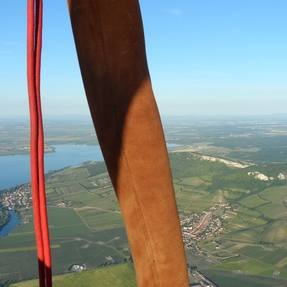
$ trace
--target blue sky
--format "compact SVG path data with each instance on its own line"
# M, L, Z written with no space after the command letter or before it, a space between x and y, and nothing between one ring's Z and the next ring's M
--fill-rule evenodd
M266 114L287 112L287 15L287 0L154 0L141 0L141 5L144 23L148 60L154 88L161 115L236 114ZM43 62L42 73L43 77L42 84L43 112L45 116L62 115L88 115L88 107L85 98L77 61L67 9L65 0L45 0ZM28 115L28 106L26 90L26 7L25 0L19 1L2 1L0 12L0 116L19 115Z

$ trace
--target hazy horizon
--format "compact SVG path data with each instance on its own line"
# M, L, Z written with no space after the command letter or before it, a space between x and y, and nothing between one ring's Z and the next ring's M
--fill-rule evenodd
M255 114L219 114L203 114L205 113L199 114L164 114L160 113L162 118L216 118L249 118L272 117L283 117L287 119L287 113L271 113L259 114L261 113ZM43 119L44 121L47 120L59 119L60 120L70 120L75 119L92 120L91 116L88 111L87 115L86 113L81 115L77 114L55 115L45 115ZM0 115L0 120L19 119L24 119L29 120L29 114L23 114L21 115Z

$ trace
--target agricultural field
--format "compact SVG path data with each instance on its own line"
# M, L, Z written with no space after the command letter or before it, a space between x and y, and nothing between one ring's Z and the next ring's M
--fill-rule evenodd
M104 163L96 163L74 168L68 168L62 171L54 173L47 178L48 209L54 270L54 275L68 272L71 265L77 263L85 263L88 268L97 267L108 263L107 257L111 256L115 262L124 262L130 256L125 232L116 200L110 181L105 171ZM19 210L26 223L18 226L9 236L1 238L0 245L0 281L8 280L12 278L17 281L35 277L37 272L34 236L31 210Z
M287 190L286 180L278 180L279 169L283 174L287 171L286 165L276 164L265 166L252 165L242 169L231 168L219 162L204 162L198 158L197 154L189 152L171 153L177 199L179 210L183 213L197 213L211 208L217 204L230 204L230 210L223 220L223 230L221 234L204 239L199 242L197 252L210 262L208 274L224 274L219 272L237 273L253 276L264 276L270 279L287 277L287 244L286 240L287 230L286 218L287 214L287 208L286 204ZM256 171L264 172L266 176L273 179L262 181L249 174Z
M109 267L99 268L79 273L54 276L53 286L58 287L94 287L95 283L101 287L108 287L112 286L119 287L136 287L135 276L133 266L129 264L120 264ZM219 271L208 271L204 274L211 278L212 278L222 287L239 287L243 286L250 287L286 287L286 280L277 280L272 278L255 276L243 276L239 274L235 274ZM20 283L12 284L11 287L37 287L38 280L31 280L29 281L25 281Z
M242 117L238 116L218 116L210 117L196 116L192 117L188 116L168 117L164 121L166 137L167 141L192 147L193 151L215 156L225 157L239 161L255 162L259 164L274 163L287 163L287 124L286 126L287 119L286 115L271 115L269 116L246 116Z
M280 287L287 286L287 167L283 141L286 132L284 127L277 124L267 126L258 124L259 128L255 131L250 123L243 122L236 126L231 123L224 126L219 124L211 126L203 123L194 126L177 124L169 126L166 135L167 139L182 145L174 149L169 153L177 202L181 218L189 219L196 226L198 220L208 214L207 227L186 245L186 252L190 266L195 266L221 287L254 286L271 286ZM100 162L89 162L81 165L49 173L47 179L48 210L52 244L53 266L53 273L58 276L55 282L61 286L73 286L71 282L80 282L76 278L97 276L105 278L105 270L112 279L112 273L122 272L132 279L124 286L135 286L134 272L129 267L130 254L126 234L117 200L104 164ZM24 224L19 225L9 236L0 239L0 282L16 282L35 278L37 274L35 247L31 209L17 208ZM79 274L71 274L70 267L74 264L85 264L88 270ZM31 282L16 286L34 286ZM111 267L102 267L110 264L110 258L114 259ZM274 152L271 157L271 146Z
M207 270L203 273L210 278L212 278L214 282L215 282L221 287L243 287L241 286L248 287L285 287L287 283L287 281L283 279L276 279L274 278L261 276L243 275L239 273L235 273L223 271L213 270Z
M111 267L99 268L92 270L76 274L71 274L56 276L54 277L53 286L58 287L92 287L97 286L104 287L108 287L112 286L117 287L136 287L135 277L133 267L131 264L119 264ZM37 287L39 282L35 280L11 285L11 287Z
M198 153L186 152L179 152L175 151L170 154L178 207L181 215L188 215L203 212L215 206L228 203L230 207L230 214L223 221L223 232L219 235L208 237L198 243L197 255L203 260L197 267L217 278L222 273L228 278L239 273L251 276L253 281L264 276L276 282L287 278L287 244L285 240L287 233L287 225L284 221L287 215L287 209L284 202L287 197L287 187L286 182L275 178L276 172L286 173L287 169L285 165L270 165L264 169L260 166L254 165L243 168L232 168L219 161L213 162L201 159ZM129 256L128 244L121 215L115 195L103 163L99 162L94 162L48 174L47 180L48 207L54 266L54 274L60 274L69 272L69 267L75 263L84 263L90 268L100 267L107 261L106 257L111 256L117 262L124 262ZM21 211L27 223L17 227L14 232L7 237L1 238L0 253L6 256L0 256L0 277L2 281L8 280L12 277L19 281L36 276L35 252L31 210ZM260 181L247 173L259 170L276 179L270 181ZM193 264L193 251L187 250ZM217 217L224 216L218 211L214 211ZM17 272L11 271L12 265ZM207 271L205 262L209 262Z

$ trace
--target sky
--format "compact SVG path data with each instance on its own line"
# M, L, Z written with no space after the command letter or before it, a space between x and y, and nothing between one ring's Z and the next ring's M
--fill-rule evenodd
M144 26L148 61L154 89L161 115L241 115L287 113L287 15L287 0L140 0ZM42 100L44 117L63 116L84 116L89 114L78 65L68 13L65 0L44 0L44 20L42 78ZM28 116L28 107L26 83L26 0L1 1L0 18L0 117Z

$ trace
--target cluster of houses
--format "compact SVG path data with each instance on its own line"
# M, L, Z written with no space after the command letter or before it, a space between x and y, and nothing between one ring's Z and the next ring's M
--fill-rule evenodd
M202 241L206 239L211 237L216 236L223 232L223 220L232 216L232 208L229 204L225 203L219 203L214 206L210 208L206 211L199 213L195 213L188 215L180 215L180 221L182 229L183 238L186 248L189 249L197 250L197 242Z
M190 287L219 287L219 286L208 278L203 274L197 270L193 270L189 272L190 280Z
M0 195L0 199L1 205L9 210L14 210L18 208L25 208L27 209L31 207L32 198L31 195L30 189L30 185L26 184L24 185L20 185L13 188L13 190L10 189L6 191L1 192Z

